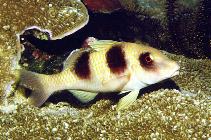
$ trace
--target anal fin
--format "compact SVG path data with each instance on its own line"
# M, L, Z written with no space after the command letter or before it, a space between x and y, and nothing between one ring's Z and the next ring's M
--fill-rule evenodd
M87 103L92 100L96 97L98 93L85 91L77 90L69 90L74 96L75 97L81 101L83 103Z
M134 102L135 102L135 101L137 98L139 94L139 90L136 90L132 91L128 94L120 99L120 100L118 104L117 109L118 110L124 109L128 107Z

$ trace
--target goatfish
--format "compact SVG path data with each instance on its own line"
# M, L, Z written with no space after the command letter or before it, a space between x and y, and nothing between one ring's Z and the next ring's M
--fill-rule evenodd
M179 74L179 65L174 61L168 58L158 50L145 44L140 44L125 42L120 42L109 40L95 40L88 42L88 47L83 47L74 51L69 55L64 63L64 69L60 73L49 75L37 73L25 70L20 70L20 85L32 90L32 92L28 99L28 102L38 107L40 107L55 91L68 90L79 100L83 103L87 103L92 100L101 92L109 93L114 92L121 94L128 92L128 94L122 97L119 101L117 107L117 111L125 108L132 104L137 99L139 92L139 90L147 86L161 81Z

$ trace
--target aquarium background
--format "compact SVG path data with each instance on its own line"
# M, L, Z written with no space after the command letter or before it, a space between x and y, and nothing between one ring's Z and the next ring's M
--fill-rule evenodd
M30 1L20 0L19 2L13 1L1 1L0 16L0 59L0 139L103 139L208 139L210 137L210 124L209 126L211 104L210 100L211 92L211 71L210 67L211 63L211 3L207 0L162 0L158 1L148 0L112 0L108 2L100 0L93 4L88 0L82 2L77 0L63 1ZM98 39L106 39L120 41L137 42L135 43L143 42L163 51L170 58L178 62L181 68L179 76L154 85L140 91L140 95L136 102L129 108L118 112L115 109L119 96L109 96L101 94L92 102L88 104L82 104L75 99L70 93L65 91L61 93L53 95L43 107L39 108L27 104L27 95L29 91L18 86L18 80L17 69L22 68L36 72L50 74L60 72L63 68L62 64L71 51L81 47L87 37L94 37ZM39 25L39 29L34 27ZM47 30L51 31L50 35Z

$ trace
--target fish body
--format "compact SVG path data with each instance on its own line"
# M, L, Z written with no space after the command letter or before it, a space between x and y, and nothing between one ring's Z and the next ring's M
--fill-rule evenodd
M128 106L134 102L138 96L139 90L147 86L171 77L178 74L179 66L176 62L169 59L158 50L143 44L139 44L124 42L119 42L108 40L94 40L88 43L89 47L83 48L73 51L64 63L64 70L57 74L49 75L39 74L32 72L21 70L20 75L20 84L34 91L29 98L29 102L37 106L41 106L53 92L61 90L69 90L77 98L82 102L86 103L95 98L96 95L100 92L119 92L121 93L128 92L130 93L119 100L118 109L122 109Z

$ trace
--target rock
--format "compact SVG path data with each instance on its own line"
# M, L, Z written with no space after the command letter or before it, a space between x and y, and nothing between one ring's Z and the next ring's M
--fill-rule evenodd
M19 35L27 29L34 28L41 30L47 31L52 39L58 39L70 34L83 27L88 21L88 13L85 7L81 2L77 0L65 1L38 1L25 0L15 1L9 1L5 0L0 2L1 6L0 9L1 12L0 17L0 27L2 27L0 30L0 46L2 53L0 51L0 65L1 69L0 74L1 79L0 80L0 103L5 96L5 87L10 81L15 79L15 72L14 67L15 69L20 58L17 54L21 49L19 39Z

